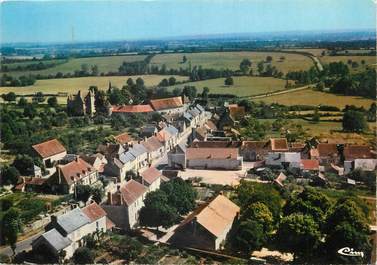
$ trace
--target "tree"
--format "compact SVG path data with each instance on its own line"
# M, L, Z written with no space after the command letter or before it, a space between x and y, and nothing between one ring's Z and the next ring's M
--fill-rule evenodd
M353 198L340 198L337 202L331 213L328 215L324 229L327 235L325 243L325 248L327 252L327 255L330 261L336 263L368 263L371 250L371 246L369 242L369 236L370 232L367 217L368 213L363 211L359 205L362 205ZM338 250L347 246L351 247L357 251L361 251L364 253L364 257L348 257L342 256L337 253Z
M273 221L273 217L271 212L267 206L263 203L261 202L257 202L255 203L251 203L241 214L241 219L244 220L248 219L249 220L254 220L258 222L258 223L262 225L263 233L268 234L272 231Z
M249 73L251 65L252 65L251 61L248 59L243 59L240 64L240 69L243 73L245 75Z
M36 108L35 109L34 105L29 103L30 104L27 104L24 108L23 114L24 116L29 118L32 119L36 116L37 116L38 112Z
M257 64L257 69L260 76L262 76L264 73L264 63L265 62L261 61Z
M294 257L295 261L298 258L303 261L309 261L314 254L318 247L320 243L321 236L318 225L311 216L307 216L300 214L293 214L282 218L276 234L276 240L278 249L284 252L290 252L294 253Z
M176 84L176 78L174 77L170 77L168 81L168 85L171 86Z
M139 219L141 224L145 226L150 226L158 228L159 226L163 226L164 228L168 228L176 222L178 218L178 214L176 210L172 207L169 204L167 195L161 190L157 190L147 194L144 203L145 205L140 211Z
M377 107L376 109L376 104L377 103L373 102L370 107L367 113L367 121L370 122L376 122L376 113Z
M13 185L17 184L18 178L20 176L20 172L13 166L4 166L1 170L1 185Z
M17 155L12 165L13 166L18 170L20 174L25 175L30 175L34 173L34 162L33 158L28 155Z
M102 201L103 196L104 198L105 193L103 188L99 187L93 187L91 190L91 194L94 201L98 204L100 204Z
M91 67L91 71L93 76L98 76L99 72L98 66L96 65L92 65Z
M45 101L45 98L43 92L36 92L32 99L32 101L37 103L41 103Z
M183 95L187 96L191 101L195 99L197 94L197 90L195 86L184 86L183 92L182 90Z
M234 81L232 77L228 77L224 80L224 84L227 86L230 86L234 84Z
M252 252L256 250L260 250L266 243L268 238L264 231L262 224L257 221L249 219L246 219L239 224L235 231L234 235L231 239L231 244L232 248L241 251L246 258L248 258Z
M18 106L23 107L25 107L27 104L28 103L25 97L21 97L18 102Z
M53 97L49 97L47 101L47 102L50 107L54 107L54 108L58 106L58 102L56 97L54 95Z
M159 84L159 86L165 87L169 86L169 82L165 77L164 80L163 78Z
M202 93L202 97L203 99L207 99L209 94L209 88L208 87L204 87Z
M358 111L350 110L349 110L344 113L342 122L343 128L344 131L355 132L361 132L367 129L368 127L364 114Z
M76 199L81 201L85 203L86 202L87 202L92 193L92 190L90 186L86 185L77 184L75 188L76 188Z
M2 94L3 101L4 100L9 102L17 100L16 99L16 94L14 92L10 92L6 94Z
M318 123L320 120L320 115L318 109L315 109L312 119L312 120L314 123Z
M296 196L291 196L284 207L283 211L285 215L291 215L289 214L299 213L312 216L315 221L319 224L322 224L327 213L330 207L330 201L328 197L319 191L312 188L307 187L300 193Z
M187 61L187 57L184 55L182 58L182 63L186 63Z
M134 82L132 78L128 78L126 83L127 83L128 86L131 87L134 85Z
M13 251L13 254L15 254L16 242L17 242L18 234L21 228L20 211L14 208L10 208L4 215L2 219L2 230L3 236L5 240L11 247Z
M282 199L278 191L271 185L258 185L257 183L253 183L248 181L241 180L239 185L236 191L236 200L237 204L241 206L243 209L247 208L250 204L259 202L265 204L269 209L272 214L274 222L279 221L281 212Z
M197 196L197 193L190 183L185 181L180 178L176 178L172 180L161 185L161 189L166 195L168 199L168 204L177 210L178 213L182 215L187 213L194 209L196 205L195 201Z
M272 58L273 60L272 56L267 56L266 59L267 64L268 63L272 62Z
M81 247L77 249L76 250L73 255L73 259L74 263L79 264L93 264L94 262L95 256L93 252L89 248L85 247Z

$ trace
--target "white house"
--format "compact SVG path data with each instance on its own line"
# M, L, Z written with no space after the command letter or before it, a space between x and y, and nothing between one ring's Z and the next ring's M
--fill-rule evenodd
M300 168L301 166L301 154L298 152L269 152L266 159L265 164L269 166L282 166L285 164L292 168Z
M76 249L83 245L83 238L88 235L97 232L105 232L113 227L114 225L111 220L108 219L105 211L97 204L94 202L89 205L81 209L80 208L76 208L60 216L52 216L51 221L46 227L46 232L44 233L31 243L33 250L37 250L44 253L49 254L57 259L61 254L65 252L64 259L68 259L72 257ZM49 260L50 263L54 262L53 260Z
M131 229L136 227L138 223L139 213L140 209L144 206L144 199L149 189L135 180L130 180L121 186L120 185L115 193L108 193L108 199L106 203L102 206L111 220L114 222L117 227L121 228L126 230Z
M64 146L56 139L54 139L34 145L32 147L38 155L42 160L44 164L47 168L50 168L54 166L54 162L56 162L60 160L66 156L67 152Z

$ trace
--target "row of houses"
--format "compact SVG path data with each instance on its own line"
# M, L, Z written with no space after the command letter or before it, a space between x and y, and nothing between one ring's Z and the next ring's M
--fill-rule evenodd
M269 166L275 166L295 168L309 171L322 169L322 171L330 167L335 167L342 168L342 174L346 174L357 168L368 171L374 171L377 165L376 154L368 145L340 145L328 143L318 143L315 147L311 147L306 144L300 143L293 143L289 144L285 138L272 138L267 141L199 141L196 138L189 147L182 146L178 146L171 151L168 155L169 167L178 169L189 168L236 170L241 169L244 161L262 161Z

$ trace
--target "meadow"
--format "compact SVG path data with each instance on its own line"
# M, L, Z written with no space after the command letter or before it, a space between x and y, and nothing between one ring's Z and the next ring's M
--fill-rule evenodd
M239 77L233 77L234 85L229 86L225 86L224 83L225 78L220 78L201 81L193 82L186 83L169 87L169 90L172 90L177 87L182 88L185 86L194 86L197 88L198 92L202 92L204 87L208 87L210 92L208 93L221 94L233 94L240 97L249 96L272 92L285 89L285 80L269 77L260 77L243 76Z
M351 65L348 65L350 69L352 72L356 72L364 70L367 66L371 67L375 67L376 65L376 60L375 56L361 56L350 55L346 56L325 56L319 57L319 60L324 64L328 64L332 62L337 62L341 61L347 64L349 60L352 60L352 62L357 62L359 66L356 68L352 68ZM361 61L364 60L366 64L362 65Z
M38 75L36 74L47 75L52 74L54 75L59 72L64 73L72 73L76 70L80 70L82 64L87 64L89 67L93 65L97 65L100 74L102 72L106 73L110 71L118 71L119 66L125 61L127 62L140 61L142 60L147 56L143 55L123 55L121 56L107 56L99 57L77 58L69 59L69 61L65 63L57 65L53 67L47 69L35 71L13 71L6 73L13 76L30 75L28 74ZM22 62L21 64L27 64L27 62ZM29 64L33 62L28 62ZM11 64L8 65L11 66Z
M201 66L204 68L223 69L238 70L241 61L245 58L251 60L253 71L256 73L257 63L265 60L268 55L273 57L272 65L276 67L280 71L286 73L289 71L306 70L313 66L313 63L311 59L302 55L292 54L277 52L253 52L244 51L240 52L214 52L192 53L159 54L153 57L150 64L160 66L165 64L168 69L177 69L181 68L185 69L189 67L189 62L191 62L191 66ZM182 60L183 56L186 56L187 62L183 64ZM280 57L285 57L285 60L280 60Z
M287 93L263 98L255 99L255 101L263 101L267 103L277 103L290 106L291 105L328 105L335 106L339 108L343 108L347 105L354 105L360 107L369 108L374 101L371 99L364 98L356 96L347 96L317 91L308 88L308 89L297 91Z
M80 90L85 91L92 85L104 90L109 88L109 81L114 86L120 88L125 85L128 78L131 77L135 81L139 76L143 79L146 86L154 86L159 84L161 80L171 76L151 75L142 75L138 76L120 76L98 77L87 77L73 78L55 79L37 80L35 84L31 86L19 87L0 87L0 94L11 92L14 92L18 95L24 95L33 94L37 92L42 92L45 94L58 94L59 92L71 94L76 93ZM179 81L187 80L187 77L181 76L173 76ZM61 102L66 103L66 97L60 97L57 99Z

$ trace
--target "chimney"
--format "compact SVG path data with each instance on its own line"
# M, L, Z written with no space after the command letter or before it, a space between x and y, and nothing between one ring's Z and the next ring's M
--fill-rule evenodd
M111 192L108 192L107 196L108 198L108 204L111 205L113 204L112 196Z
M52 224L56 224L57 222L57 216L55 215L51 215L51 222Z

